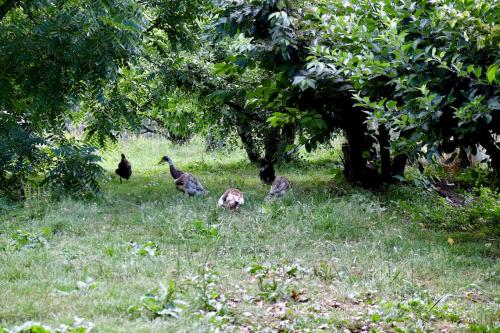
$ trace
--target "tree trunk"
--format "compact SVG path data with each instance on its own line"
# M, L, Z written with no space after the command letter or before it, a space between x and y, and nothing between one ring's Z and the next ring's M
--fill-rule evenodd
M392 176L404 176L404 174L408 158L409 157L405 154L401 154L395 156L392 162Z
M284 157L285 161L290 161L292 158L294 154L288 152L287 147L290 146L294 145L297 129L296 125L288 124L282 128L283 139L281 145L283 146L281 150L281 151L285 152Z
M264 145L265 155L266 159L276 161L274 162L283 161L288 161L292 158L292 154L288 154L287 146L295 144L294 143L296 131L296 126L288 124L281 128L275 127L271 127L267 129L264 138Z
M252 129L250 124L245 113L245 108L237 102L229 101L223 102L228 106L234 109L237 113L233 120L238 134L243 144L250 162L256 162L259 160L260 154L258 149L252 136Z
M353 107L347 114L344 124L344 131L347 139L348 149L344 148L345 152L348 156L344 156L345 164L349 168L344 170L345 175L348 180L355 183L359 182L362 186L367 188L379 186L381 183L381 177L375 168L369 168L367 161L367 155L373 143L367 134L368 130L365 121L365 117L361 110Z
M392 171L390 151L390 141L389 132L384 124L379 126L379 133L378 137L380 153L381 169L381 176L383 182L392 182Z
M461 146L460 148L459 146L459 154L460 168L463 169L469 168L471 166L471 162L465 148Z
M265 135L264 142L265 158L270 161L275 161L280 159L280 156L278 156L280 141L280 132L279 128L275 127L272 127L267 130Z
M236 129L239 136L243 144L246 151L248 157L251 162L257 162L259 159L260 155L258 150L255 144L254 140L252 136L251 129L249 125L244 126L238 122L237 121Z
M480 145L485 149L487 154L490 156L491 161L491 165L494 170L494 171L499 172L500 170L500 148L495 142L491 134L487 132L483 133L485 134L482 134L479 140Z

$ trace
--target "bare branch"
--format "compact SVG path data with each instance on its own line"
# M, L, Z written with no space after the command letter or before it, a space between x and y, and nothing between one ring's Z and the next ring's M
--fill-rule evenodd
M147 133L160 134L160 132L147 126L143 124L142 127L145 131L144 133Z

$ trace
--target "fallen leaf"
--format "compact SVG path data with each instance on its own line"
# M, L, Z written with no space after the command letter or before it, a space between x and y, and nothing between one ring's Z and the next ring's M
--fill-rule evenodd
M286 302L279 302L274 304L266 310L267 313L272 316L276 318L278 318L282 320L286 318L288 308Z
M335 308L341 308L343 307L342 303L338 302L334 300L327 300L325 303L329 306Z
M309 299L308 297L304 295L305 291L305 289L302 289L298 291L294 290L291 291L291 298L296 302L304 303L309 301Z

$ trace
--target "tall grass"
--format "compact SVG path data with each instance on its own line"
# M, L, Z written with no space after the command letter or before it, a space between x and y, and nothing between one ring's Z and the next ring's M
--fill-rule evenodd
M256 166L247 163L242 149L206 153L200 139L183 146L174 146L161 139L139 137L125 140L109 151L102 152L103 165L110 173L101 195L91 200L66 199L51 201L41 194L31 196L22 208L8 209L0 218L0 326L9 327L31 320L44 322L54 327L81 317L94 323L95 330L104 332L227 331L253 331L364 330L392 331L395 326L407 331L470 330L475 326L486 332L498 326L498 261L496 240L465 241L449 244L447 232L425 229L412 221L380 194L373 194L332 181L332 171L338 162L338 152L329 148L303 157L308 161L278 168L277 174L289 176L294 190L282 201L267 203L263 200L268 189L260 183ZM163 155L169 155L180 169L192 172L209 189L207 196L188 198L177 191L166 167L157 164ZM216 208L217 198L230 186L239 187L246 195L245 205L235 213ZM120 184L113 172L123 152L134 166L131 179ZM155 308L157 304L179 313L177 319ZM159 254L136 250L148 244L157 246ZM175 292L162 295L159 285L170 285ZM24 236L13 237L19 229Z

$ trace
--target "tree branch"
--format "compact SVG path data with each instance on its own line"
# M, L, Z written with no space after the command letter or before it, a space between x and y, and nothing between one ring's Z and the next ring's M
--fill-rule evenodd
M237 103L232 101L224 101L224 105L225 104L230 107L238 111L239 112L244 113L244 107Z
M147 126L143 124L142 127L145 131L144 133L148 133L159 134L159 132L157 130L150 128Z
M163 23L162 20L157 18L157 19L153 21L151 25L146 29L146 33L150 33L153 30L157 28L160 29L164 28L162 27Z
M0 6L0 21L2 20L11 9L19 4L20 0L7 0L1 5Z

